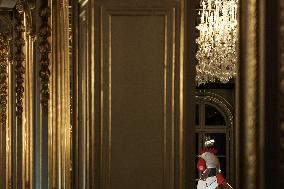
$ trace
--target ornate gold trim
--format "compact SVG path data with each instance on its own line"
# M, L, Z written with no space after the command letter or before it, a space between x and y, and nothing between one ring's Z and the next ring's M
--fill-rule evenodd
M31 6L28 1L22 0L18 0L16 4L15 16L16 22L14 27L15 33L14 44L15 42L15 54L14 59L15 65L14 69L15 73L15 88L16 104L16 127L10 128L13 129L12 133L16 132L16 136L15 153L14 150L12 156L16 156L16 162L15 166L16 174L16 178L13 178L16 188L33 188L33 118L33 55L33 46L34 40L32 23Z
M10 46L10 34L7 32L1 32L0 35L0 172L1 170L0 177L0 187L5 187L6 182L5 177L5 172L7 173L5 165L5 161L4 159L5 155L7 160L7 152L6 147L4 141L6 140L5 135L7 131L8 129L9 131L9 126L7 125L8 121L7 116L8 118L8 76L9 78L8 71L9 62Z
M24 2L20 0L18 0L16 6L16 16L15 35L15 44L16 48L15 57L15 63L16 63L15 67L16 85L15 89L16 95L16 108L17 124L20 128L22 125L23 111L23 107L24 87L24 79L25 69L24 65L25 59L24 49L25 43L24 34L25 30L24 21Z
M51 28L49 24L49 19L51 15L51 11L49 6L47 5L49 4L43 4L43 5L40 11L40 15L42 24L41 25L39 34L41 38L40 43L40 62L41 68L40 68L41 94L41 102L43 107L46 108L48 105L48 101L50 96L49 91L50 71L49 66L50 62L49 58L49 54L51 50L51 46L48 39L51 35Z
M0 29L2 31L0 34L1 41L4 41L5 45L1 42L0 46L4 45L4 49L1 46L0 48L1 69L0 74L1 79L0 83L1 93L1 98L0 102L2 107L0 109L1 115L1 124L0 129L1 127L0 138L1 144L0 155L1 153L0 162L0 188L12 188L12 161L11 163L12 155L11 147L12 145L11 137L12 119L12 102L11 104L12 96L12 73L11 65L12 59L12 51L11 47L13 22L12 21L12 17L7 14L3 14L5 15L0 15L1 26L5 26ZM2 50L7 51L3 55Z
M10 50L9 38L8 33L0 33L0 129L1 129L7 125L7 107L8 89L8 65Z
M15 45L15 55L14 59L15 65L15 85L16 107L16 111L15 109L16 117L16 153L12 154L16 156L16 178L12 178L16 181L14 185L18 188L22 188L24 183L23 178L23 170L24 166L23 157L23 117L24 105L23 101L24 95L24 84L25 66L24 68L25 62L25 56L24 52L25 40L24 36L25 34L25 27L24 23L25 15L24 1L18 0L16 4L16 8L15 15L16 22L14 27L15 33L15 37L14 41Z

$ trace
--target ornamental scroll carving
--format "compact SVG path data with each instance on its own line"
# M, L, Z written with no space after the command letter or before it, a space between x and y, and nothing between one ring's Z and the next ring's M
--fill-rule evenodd
M39 34L41 38L40 41L40 63L41 67L40 70L41 90L41 101L42 105L46 108L48 105L48 101L50 96L49 91L49 83L50 71L49 66L50 62L49 58L49 54L51 50L51 46L50 43L48 39L51 35L51 28L49 24L49 19L51 15L51 11L50 8L47 3L43 3L43 5L40 12L41 21L41 25Z
M10 44L10 38L8 33L0 33L0 125L1 127L0 128L5 127L6 127L7 121L7 107L8 89L8 64L9 60Z
M284 177L284 0L280 0L280 24L280 68L280 92L280 99L279 97L280 103L280 127L280 135L281 159L280 172L282 177ZM284 185L284 180L282 179L280 179L281 185Z
M15 32L15 51L16 49L15 56L15 69L16 85L15 89L16 95L16 111L17 121L18 125L22 125L23 107L24 87L24 79L25 69L24 65L25 59L24 48L25 44L24 33L25 29L24 22L24 1L18 0L16 6L16 11L15 15L16 19Z

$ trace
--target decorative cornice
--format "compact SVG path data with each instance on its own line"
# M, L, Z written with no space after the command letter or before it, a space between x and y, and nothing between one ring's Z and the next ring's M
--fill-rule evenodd
M24 88L24 79L25 69L24 64L25 60L24 47L25 43L24 36L25 27L24 26L24 1L18 0L16 6L16 11L15 15L16 19L15 32L15 45L16 49L15 56L15 67L16 87L16 106L17 126L22 125L23 106Z
M48 39L51 35L51 28L49 24L49 19L51 15L51 11L49 6L47 5L49 4L44 4L46 5L43 5L40 12L41 22L40 33L39 31L40 39L40 63L41 67L40 70L41 90L41 102L44 108L48 106L48 101L50 97L49 86L50 69L49 68L50 62L49 58L49 54L51 50L51 46L49 41Z

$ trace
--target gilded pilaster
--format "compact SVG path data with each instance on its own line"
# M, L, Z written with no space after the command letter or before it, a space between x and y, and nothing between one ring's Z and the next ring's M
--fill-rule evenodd
M258 4L257 0L241 1L241 34L240 39L241 53L241 57L239 65L239 78L238 89L239 93L238 100L239 105L238 109L239 119L239 140L240 144L235 144L239 150L238 155L240 161L241 169L238 176L242 176L240 181L241 185L236 187L246 189L256 189L259 187L257 182L259 157L258 155L257 140L259 121L258 123L259 116L258 112L259 106L258 97L259 93L258 82L259 82L257 74L259 70L258 49L257 45L258 41L257 31L258 17L257 18L258 10Z
M24 188L29 189L33 189L33 169L34 163L33 153L34 149L33 142L33 131L34 127L33 120L33 103L34 99L33 95L34 85L34 56L33 51L34 53L34 35L32 27L31 7L26 3L25 14L25 59L26 59L25 64L25 68L24 96L23 129L23 163L24 161L23 170Z
M12 30L13 26L12 21L12 17L7 14L0 16L0 21L3 27L1 28L2 32L0 34L0 58L1 72L0 70L1 79L0 83L1 95L0 93L1 98L0 103L1 101L1 106L0 110L1 118L0 134L1 138L0 140L1 145L0 154L1 154L0 159L0 188L12 188L12 131L11 133L12 127L12 93L13 89L12 74L12 63L13 65L12 56L13 52L11 46L12 48L12 36L13 38Z
M33 118L33 68L34 64L33 47L34 39L32 25L31 5L28 1L18 0L16 6L15 16L16 22L14 27L15 33L14 41L15 45L14 61L15 81L16 115L16 124L15 131L11 131L16 134L16 154L12 155L16 157L16 164L14 164L15 168L12 170L16 171L16 179L14 176L13 187L30 189L33 188Z
M0 35L0 172L1 170L0 177L0 187L5 187L6 183L5 177L6 177L7 172L5 166L5 160L3 159L6 155L6 162L7 160L7 151L4 144L5 144L6 137L5 139L7 130L9 130L8 121L7 116L8 118L8 76L9 78L8 71L9 64L10 44L10 40L11 34L8 32L1 32Z
M48 106L48 113L49 151L49 188L56 189L67 189L71 187L71 167L70 144L70 83L69 50L69 4L68 0L50 0L49 4L51 8L51 24L53 28L51 32L51 60L50 71L51 69L50 78L50 100Z

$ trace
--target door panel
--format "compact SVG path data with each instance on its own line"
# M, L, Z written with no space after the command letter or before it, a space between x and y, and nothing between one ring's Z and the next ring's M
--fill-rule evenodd
M170 10L162 9L133 9L115 9L103 10L102 19L104 24L102 36L103 55L101 76L102 80L103 104L101 111L103 118L101 125L102 135L102 152L103 162L101 167L102 171L103 188L173 188L173 148L174 120L172 116L174 112L174 87L173 72L175 61L173 61L173 42L174 9Z
M79 77L86 78L88 95L85 109L89 112L85 121L88 135L77 139L86 141L85 164L76 160L74 175L79 175L79 184L75 182L75 187L81 186L80 182L84 183L83 188L120 189L161 188L170 189L185 188L185 146L184 99L184 39L184 1L166 0L158 0L154 1L146 0L123 0L119 1L111 0L103 0L91 1L79 1L78 7L86 7L86 21L88 29L86 34L81 32L76 38L78 44L87 35L88 39L88 48L86 54L79 49L79 58L86 55L85 62L77 62L78 70L83 67L82 63L87 64L86 73ZM74 143L74 148L77 153L84 151L85 146L78 146ZM78 123L78 130L74 130L74 136L78 135L82 129ZM83 107L73 107L78 112L83 112ZM77 96L78 101L83 97Z

